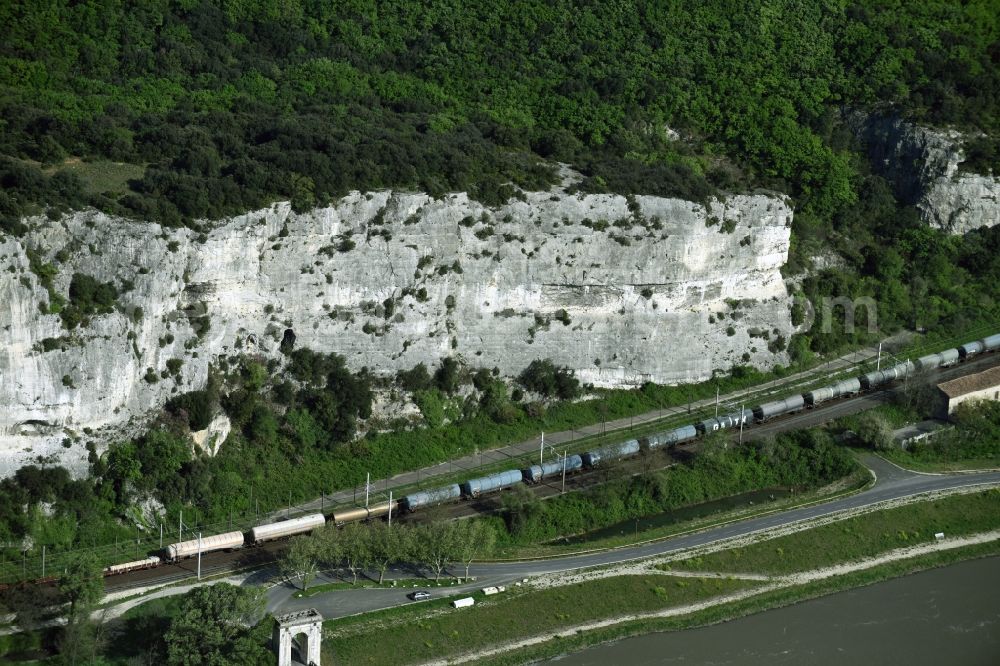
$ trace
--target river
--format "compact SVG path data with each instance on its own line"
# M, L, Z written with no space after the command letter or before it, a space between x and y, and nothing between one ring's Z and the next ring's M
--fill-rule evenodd
M871 664L993 666L1000 664L1000 556L965 562L819 598L708 627L683 631L651 634L607 644L554 660L560 666L603 666L609 664L648 666L670 664L726 665L821 664Z

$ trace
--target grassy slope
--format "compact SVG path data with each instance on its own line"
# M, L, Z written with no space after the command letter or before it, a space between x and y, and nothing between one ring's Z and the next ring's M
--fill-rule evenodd
M734 548L679 562L673 568L711 571L754 572L784 574L812 569L859 558L871 557L895 549L934 541L934 533L943 532L949 537L978 533L1000 527L1000 490L992 490L948 497L866 514L740 548Z
M450 610L429 616L419 616L408 622L388 622L393 628L391 641L372 640L380 634L387 621L379 619L343 627L336 621L326 623L323 661L357 664L402 664L459 654L487 645L493 645L590 621L632 613L645 612L681 605L745 588L752 583L727 579L680 578L665 575L618 576L616 577L534 592L519 591L479 604L471 609Z

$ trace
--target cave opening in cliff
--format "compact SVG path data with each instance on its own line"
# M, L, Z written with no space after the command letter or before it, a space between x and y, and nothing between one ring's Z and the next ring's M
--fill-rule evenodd
M284 331L284 334L280 345L280 351L286 355L291 353L295 344L296 336L293 329L289 328Z

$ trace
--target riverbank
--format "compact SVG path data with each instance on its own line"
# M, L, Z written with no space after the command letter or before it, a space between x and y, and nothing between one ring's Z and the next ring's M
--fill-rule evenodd
M424 666L442 666L472 662L491 664L517 664L535 660L545 653L532 651L529 655L526 649L554 641L560 644L556 655L609 640L606 634L594 634L591 639L601 636L600 640L580 640L579 635L624 625L628 630L612 637L617 638L658 630L656 620L676 618L680 623L666 627L676 629L699 626L786 605L836 591L869 584L901 575L895 565L911 562L913 566L904 568L903 574L966 559L960 556L956 559L946 557L942 563L920 566L918 562L922 556L939 554L945 551L967 549L978 556L1000 554L1000 529L989 533L904 549L868 560L835 566L795 575L771 579L767 584L712 598L655 612L625 616L568 627L555 634L540 635L477 652L441 660L425 662ZM566 645L567 639L576 644L571 647ZM931 557L929 563L943 558ZM718 577L725 575L717 572L711 575ZM727 608L739 612L726 613ZM845 584L837 585L837 578ZM992 546L984 550L977 547Z

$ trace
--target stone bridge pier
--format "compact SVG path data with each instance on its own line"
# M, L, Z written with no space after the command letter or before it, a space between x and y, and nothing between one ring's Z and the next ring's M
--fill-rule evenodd
M322 615L315 609L302 610L275 616L276 623L273 639L278 658L278 666L291 666L295 664L304 664L308 666L320 666L321 652L322 624L323 620ZM296 643L298 648L298 660L293 661L293 647Z

